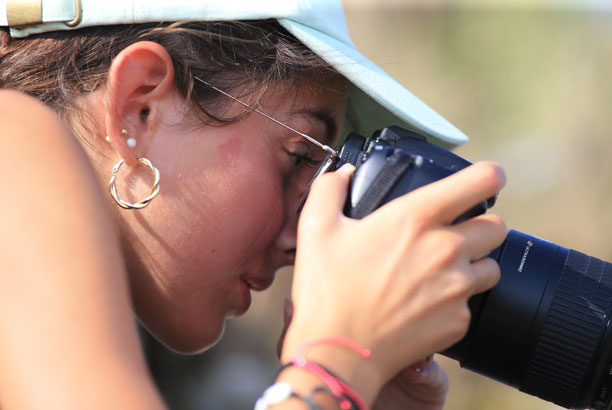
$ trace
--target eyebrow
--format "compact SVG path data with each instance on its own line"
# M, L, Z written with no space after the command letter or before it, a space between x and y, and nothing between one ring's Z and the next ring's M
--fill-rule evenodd
M330 146L323 144L316 139L293 128L269 115L255 107L252 106L229 93L219 88L196 76L193 76L194 79L208 86L218 92L228 97L255 112L284 127L301 136L325 151L333 158L338 157L338 152ZM330 132L328 126L326 132ZM327 116L331 118L331 114Z
M331 112L325 109L301 109L293 113L299 115L308 116L313 118L321 122L325 127L325 131L322 143L327 144L331 143L335 138L338 131L338 125Z

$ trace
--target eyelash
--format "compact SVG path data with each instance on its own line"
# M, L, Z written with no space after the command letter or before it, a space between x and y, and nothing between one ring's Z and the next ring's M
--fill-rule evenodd
M311 154L306 154L290 153L290 157L291 157L295 167L298 168L305 166L314 166L319 165L323 162L320 160L315 160L309 155Z

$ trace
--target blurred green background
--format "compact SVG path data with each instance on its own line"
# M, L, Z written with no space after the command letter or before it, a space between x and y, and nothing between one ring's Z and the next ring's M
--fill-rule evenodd
M612 120L612 7L602 1L452 0L344 0L348 26L354 41L360 50L468 135L472 140L455 152L473 161L487 159L501 163L507 171L508 183L493 211L503 216L508 226L612 262L610 200L612 196L612 142L609 137ZM255 296L252 310L242 318L230 321L222 341L206 353L193 357L176 356L149 340L147 346L152 370L171 408L179 410L204 409L227 410L249 409L263 389L270 384L277 366L275 346L282 324L283 301L289 295L291 271L280 272L271 290ZM536 410L553 409L557 407L459 368L455 362L439 357L450 378L451 388L446 409L454 410L507 409Z

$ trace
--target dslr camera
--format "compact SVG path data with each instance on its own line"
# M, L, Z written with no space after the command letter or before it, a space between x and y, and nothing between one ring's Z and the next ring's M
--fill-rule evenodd
M610 318L612 307L612 264L516 230L510 230L504 243L489 255L498 262L501 269L501 280L493 289L471 297L469 304L472 315L470 327L464 339L441 354L456 360L465 368L566 408L583 408L607 410L612 409L612 350ZM335 160L328 159L324 170L334 170L349 162L356 166L344 212L348 216L359 220L386 203L417 188L450 175L468 166L470 162L451 152L427 142L425 137L392 125L367 138L354 133L349 135ZM475 206L456 220L458 222L486 212L496 202L494 197Z

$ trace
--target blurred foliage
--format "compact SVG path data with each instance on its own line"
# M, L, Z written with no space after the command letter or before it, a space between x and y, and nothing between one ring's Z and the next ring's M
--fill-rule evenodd
M369 57L471 137L471 142L456 151L470 160L490 159L501 163L507 171L509 181L494 210L505 218L508 226L611 261L610 236L612 220L607 205L611 202L612 144L608 137L612 123L612 85L609 79L612 69L612 14L577 12L447 8L437 9L388 9L380 12L347 8L349 30L357 46ZM190 358L169 354L152 342L148 343L153 371L165 396L173 409L247 409L272 378L276 367L274 346L281 328L283 299L289 295L290 274L283 273L270 291L256 296L251 311L241 319L230 321L224 338L219 345L202 355ZM453 410L508 409L534 410L553 409L557 407L461 369L455 362L440 358L452 380L447 409Z

